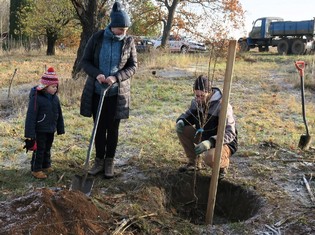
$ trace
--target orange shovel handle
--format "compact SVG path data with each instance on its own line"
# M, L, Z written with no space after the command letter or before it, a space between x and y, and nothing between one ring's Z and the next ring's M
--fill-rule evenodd
M295 65L298 70L299 73L302 78L304 76L304 72L305 66L306 65L304 61L295 61Z

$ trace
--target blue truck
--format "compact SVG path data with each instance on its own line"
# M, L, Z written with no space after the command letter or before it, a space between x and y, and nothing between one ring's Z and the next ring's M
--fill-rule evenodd
M293 54L298 55L311 53L315 51L315 23L314 25L315 18L311 20L299 21L285 21L279 17L264 17L256 20L253 24L252 31L249 33L249 37L243 37L238 40L239 48L239 52L245 52L251 50L249 49L258 48L259 52L269 51L269 47L276 47L279 54L286 55Z

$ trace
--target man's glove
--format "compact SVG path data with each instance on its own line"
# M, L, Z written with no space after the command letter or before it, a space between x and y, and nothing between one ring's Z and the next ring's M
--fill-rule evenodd
M24 149L26 149L26 153L29 151L36 151L37 149L37 144L35 139L25 139L25 144L23 148Z
M179 133L183 133L184 127L185 125L183 120L179 120L176 124L176 132Z
M208 150L212 147L211 142L208 140L204 140L206 141L203 141L199 144L195 146L195 150L194 148L196 154L198 155Z

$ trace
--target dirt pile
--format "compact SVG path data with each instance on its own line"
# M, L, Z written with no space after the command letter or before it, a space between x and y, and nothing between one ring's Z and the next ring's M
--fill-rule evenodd
M0 207L0 234L16 235L23 234L41 235L44 234L74 234L79 235L98 234L102 234L106 233L106 221L110 216L104 211L98 210L94 204L83 193L76 191L61 190L59 191L54 191L44 188L42 189L37 189L23 196L7 202L1 202Z

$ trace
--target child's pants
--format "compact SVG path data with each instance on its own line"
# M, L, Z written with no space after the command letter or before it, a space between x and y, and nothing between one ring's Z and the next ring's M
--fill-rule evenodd
M54 133L46 133L36 132L36 134L37 150L33 152L32 156L31 165L31 171L38 172L38 171L42 171L43 169L51 167L51 149L54 138Z

